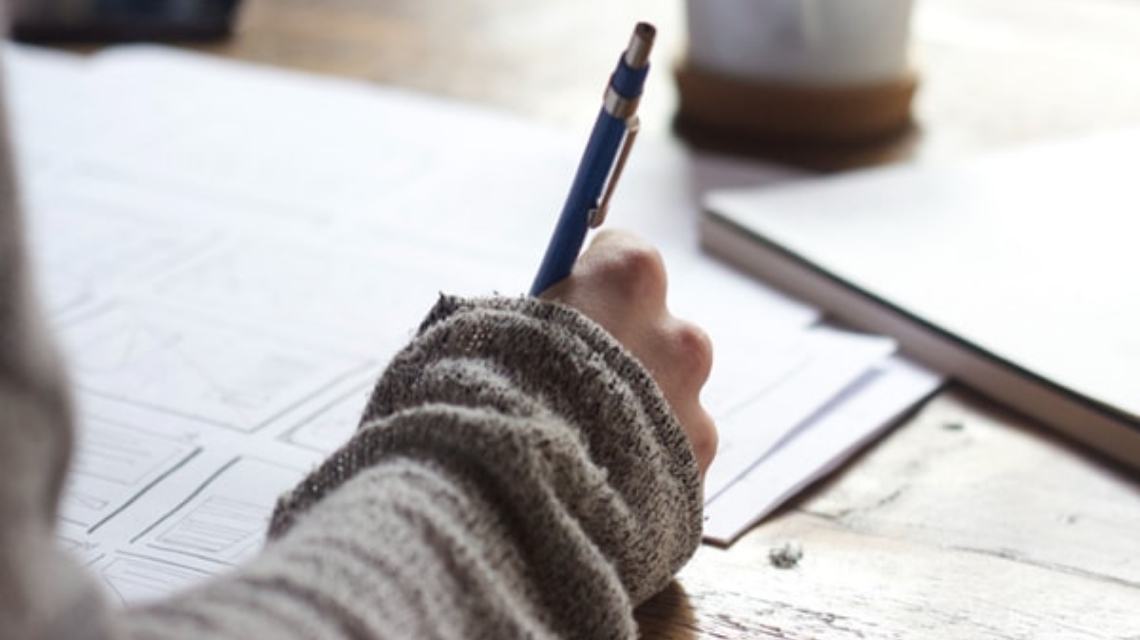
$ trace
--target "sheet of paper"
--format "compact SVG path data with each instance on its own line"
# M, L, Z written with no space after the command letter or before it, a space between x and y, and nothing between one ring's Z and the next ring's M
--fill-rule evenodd
M9 46L10 105L21 151L33 260L52 320L70 365L79 403L79 444L60 523L60 537L124 603L147 599L227 569L257 549L275 498L351 435L375 377L442 291L464 295L521 294L533 276L585 138L473 107L375 87L234 64L159 48L127 46L83 60ZM701 254L695 239L699 196L704 188L796 179L791 172L692 155L670 140L640 139L606 224L634 228L660 247L670 271L672 309L708 329L718 353L704 400L721 422L725 446L711 476L734 499L758 470L757 459L795 450L813 414L892 353L891 341L820 329L818 310L787 298ZM799 482L831 461L804 453ZM738 516L752 519L761 507L751 502Z
M735 359L716 373L726 381L716 380L705 395L720 436L718 452L705 477L705 499L714 499L757 461L778 445L834 398L853 385L868 371L894 351L894 342L885 338L857 336L821 329L790 336L786 334L766 345L750 344L748 349L733 349L728 356Z
M6 96L10 109L12 142L17 154L16 160L27 181L37 175L54 169L68 157L64 151L84 142L89 129L86 119L89 114L85 109L76 109L87 97L85 85L88 68L81 57L51 50L4 45L3 50L3 77L7 87Z
M730 544L751 526L772 512L789 498L845 461L848 456L891 425L903 414L936 390L941 384L941 376L899 358L890 358L879 363L798 429L795 436L759 459L730 486L706 502L704 532L706 539L724 545Z

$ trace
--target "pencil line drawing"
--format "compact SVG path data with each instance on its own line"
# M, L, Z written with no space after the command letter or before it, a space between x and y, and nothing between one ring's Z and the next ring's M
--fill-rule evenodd
M123 553L119 553L98 571L103 581L113 595L125 605L150 598L166 595L178 589L204 580L213 574L199 569L155 558Z
M77 433L77 446L61 508L63 520L88 527L89 533L130 505L133 501L174 472L201 451L197 445L177 434L157 434L90 416L82 416Z
M205 318L191 318L177 309L128 307L121 304L109 306L64 327L62 333L78 386L92 394L185 417L245 433L254 432L286 412L369 365L369 361L290 342L241 327L212 322Z
M257 550L263 542L266 528L278 496L299 482L304 471L257 459L238 456L224 464L173 509L130 541L151 549L174 553L218 564L234 564Z

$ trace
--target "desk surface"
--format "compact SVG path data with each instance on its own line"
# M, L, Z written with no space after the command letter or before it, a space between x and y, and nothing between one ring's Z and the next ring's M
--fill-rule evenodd
M647 638L1140 637L1140 484L1136 475L1115 470L1028 422L953 386L938 396L869 451L729 549L703 548L672 587L638 611ZM653 20L662 34L656 59L680 55L685 37L681 0L554 2L550 0L390 0L367 3L356 0L246 0L234 40L201 48L232 57L398 85L482 102L586 131L604 77L634 20ZM1140 3L1127 0L919 0L915 18L915 52L922 83L915 111L922 130L912 155L920 160L953 158L1022 142L1140 123ZM645 100L643 118L649 128L667 131L676 102L671 83L655 82ZM798 545L804 555L793 568L776 568L768 554L786 544Z

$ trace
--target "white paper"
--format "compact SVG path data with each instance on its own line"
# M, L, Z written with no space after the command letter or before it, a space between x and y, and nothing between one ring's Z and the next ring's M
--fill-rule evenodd
M33 263L69 366L79 405L79 445L63 504L58 536L123 603L142 601L223 571L258 549L275 499L351 436L378 372L410 335L441 291L463 295L521 294L530 284L585 138L476 108L375 87L251 67L158 48L121 48L81 60L9 46L10 100L20 139ZM606 224L633 228L660 247L669 269L671 309L708 330L718 354L703 400L721 421L725 446L710 478L751 477L765 452L791 450L808 418L893 351L890 341L818 328L819 313L703 255L696 244L697 200L705 187L792 180L791 172L691 155L671 140L639 141ZM832 461L803 455L800 481ZM755 431L755 416L779 427ZM751 518L763 508L751 503L740 517Z
M726 546L798 492L839 465L852 453L892 424L904 413L936 390L941 383L941 376L898 358L892 358L871 369L852 386L800 429L796 436L758 461L726 490L706 501L704 534L707 539Z
M714 397L712 415L717 421L720 439L718 452L705 477L705 499L714 499L754 464L826 405L894 351L894 342L885 338L855 336L827 330L815 330L792 336L783 336L776 345L778 350L755 348L740 352L744 356L717 373L736 383L740 395L716 397L717 391L723 387L712 387L705 395ZM770 367L765 371L760 364Z

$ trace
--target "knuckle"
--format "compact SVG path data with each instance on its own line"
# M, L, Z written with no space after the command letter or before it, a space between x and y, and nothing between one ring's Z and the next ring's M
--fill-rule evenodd
M657 249L645 243L631 243L623 246L621 250L614 253L607 265L608 275L615 281L621 283L627 294L641 298L664 299L666 284L666 274L663 258Z
M695 324L685 321L678 321L673 331L673 342L676 346L676 355L688 377L699 385L703 385L711 372L713 361L713 348L711 340L707 333Z
M706 467L715 457L719 443L719 434L712 419L705 414L702 420L689 431L688 436L695 456L700 464Z

